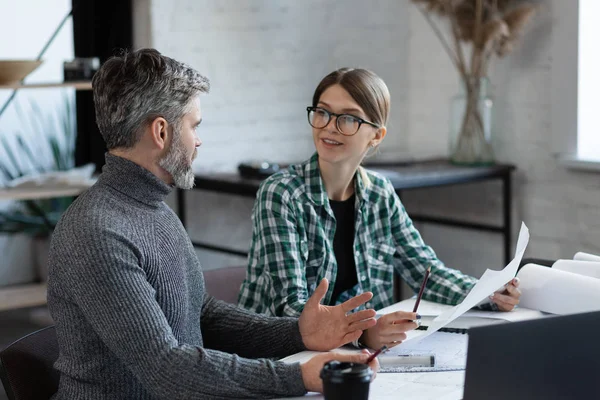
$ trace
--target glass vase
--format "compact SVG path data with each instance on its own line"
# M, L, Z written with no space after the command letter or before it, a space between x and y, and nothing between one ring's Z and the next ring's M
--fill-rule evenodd
M491 165L495 160L492 145L492 123L493 101L489 92L489 78L468 78L461 81L461 93L453 97L451 101L451 128L449 140L450 161L455 164L472 166Z

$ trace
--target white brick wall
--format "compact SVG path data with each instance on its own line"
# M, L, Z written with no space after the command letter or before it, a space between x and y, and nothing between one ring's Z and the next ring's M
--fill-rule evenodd
M407 158L406 112L407 80L406 68L408 32L407 3L387 0L363 1L304 0L300 1L255 1L137 0L135 4L138 21L149 15L150 27L138 26L136 32L150 32L150 39L140 34L135 40L139 46L150 45L170 56L188 63L209 77L212 85L211 94L203 98L202 146L196 166L200 170L234 170L241 161L252 159L265 159L286 163L300 161L309 157L314 150L310 128L307 123L305 107L310 104L314 89L322 77L338 67L353 66L374 69L386 82L393 96L389 133L382 150L385 157ZM229 243L242 250L248 250L250 235L249 223L253 199L214 195L196 191L188 194L190 231L192 238L225 245ZM205 269L240 262L244 264L245 260L217 257L203 250L199 254Z
M233 170L240 161L256 157L285 162L304 159L313 151L304 110L319 79L334 68L351 65L371 68L385 79L392 94L392 116L383 151L385 157L398 158L446 155L450 97L458 91L458 77L433 33L410 2L392 0L362 1L248 1L137 0L149 16L151 39L139 38L138 43L152 45L168 55L189 63L212 79L212 93L203 99L204 122L201 136L204 142L197 167L202 170ZM600 252L600 213L596 209L600 203L598 174L569 172L555 162L552 135L552 83L557 47L552 26L557 17L554 6L558 0L551 0L515 52L494 65L492 80L495 103L495 140L498 161L517 164L514 186L515 233L522 219L530 227L531 239L527 255L554 258L571 256L578 250ZM188 194L190 233L196 238L246 249L249 242L252 199L220 196L196 191ZM405 192L404 197L408 210L451 215L482 222L501 222L499 185L491 183ZM448 264L478 275L486 267L502 267L501 236L423 224L419 226L425 238ZM205 268L245 262L233 259L221 260L206 252L199 252Z
M570 257L578 250L600 253L600 214L597 209L600 204L600 182L597 174L568 171L556 161L552 134L553 78L558 76L552 69L565 50L554 45L565 42L552 28L560 14L556 11L558 0L545 2L539 15L515 52L505 59L497 60L491 77L495 101L495 147L498 160L515 164L517 168L514 184L515 235L522 219L530 227L531 239L526 255L551 258ZM410 35L408 64L410 149L417 154L445 154L447 146L448 100L458 89L457 76L441 46L420 14L412 7L409 12ZM447 210L449 215L460 215L477 220L492 221L500 210L499 192L491 184L482 189L481 185L418 191L407 194L404 198L408 210ZM475 235L465 231L427 226L421 232L448 264L481 273L485 267L497 267L501 265L501 249L497 235ZM439 111L439 119L430 117Z
M264 158L280 162L300 161L310 155L314 150L304 108L310 104L313 90L324 75L341 66L358 66L370 68L380 73L390 87L394 100L386 149L394 153L406 148L407 137L399 133L405 120L407 14L405 3L385 0L369 1L241 1L152 0L150 4L152 46L169 55L190 64L209 77L212 84L212 93L203 99L203 122L201 138L205 142L196 165L201 169L233 170L242 159Z

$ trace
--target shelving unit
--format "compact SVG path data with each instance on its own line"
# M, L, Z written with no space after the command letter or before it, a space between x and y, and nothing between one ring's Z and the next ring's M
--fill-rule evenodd
M4 311L13 309L40 306L46 304L46 292L47 286L45 282L40 283L32 283L13 285L5 287L0 287L0 311ZM22 188L0 189L0 201L11 200L30 200L63 197L76 196L91 186L91 182L89 185L77 185L70 187L53 188L48 186L36 188ZM28 84L17 83L9 84L0 84L0 90L30 89L73 88L77 90L92 90L91 82L86 81L83 82L32 83Z
M4 287L0 287L0 311L22 308L38 306L46 304L46 283L28 283ZM76 186L69 188L52 189L47 187L22 189L18 188L14 189L4 189L0 190L0 200L27 200L62 197L74 196L78 195L91 186L91 182L86 186Z
M0 200L21 200L44 199L60 197L65 197L76 196L78 195L91 186L92 185L86 186L76 186L64 188L59 188L57 189L45 187L39 188L31 188L23 189L19 188L11 189L0 189Z
M92 86L91 82L87 81L81 82L73 82L51 83L33 83L23 84L18 82L9 84L0 84L0 89L32 89L55 88L74 88L77 90L91 90Z

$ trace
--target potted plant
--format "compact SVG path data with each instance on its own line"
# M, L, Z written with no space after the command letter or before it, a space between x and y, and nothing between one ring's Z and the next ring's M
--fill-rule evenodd
M17 114L28 134L18 132L11 136L15 140L9 141L6 132L0 132L0 149L6 156L0 158L0 186L6 186L17 180L51 172L71 170L74 166L75 129L73 98L66 97L55 113L58 117L51 113L43 113L36 101L30 101L30 110L25 113L18 102L14 103ZM45 263L50 236L61 215L73 201L73 197L16 201L4 209L0 209L0 233L23 233L31 236L33 241L37 272L43 280L46 276Z
M453 99L453 120L450 135L450 160L458 164L475 165L490 164L494 162L494 154L491 143L492 102L488 92L488 74L490 65L494 56L503 57L512 51L520 38L524 28L536 12L537 4L530 0L412 0L432 28L458 72L463 92ZM445 22L449 33L445 35L434 19L434 15Z

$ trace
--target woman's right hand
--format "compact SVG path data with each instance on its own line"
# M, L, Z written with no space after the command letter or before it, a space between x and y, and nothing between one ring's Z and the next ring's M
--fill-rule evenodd
M416 313L400 311L387 314L379 318L376 325L364 331L360 339L361 343L372 349L378 349L385 345L390 348L400 343L406 339L406 332L416 329L419 325L416 321L421 318Z

